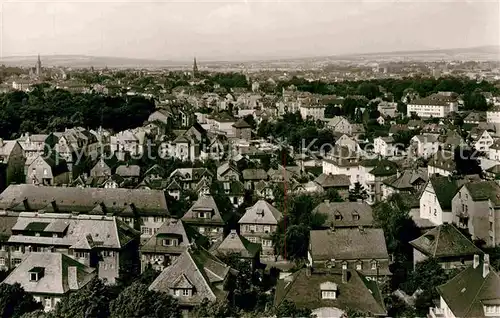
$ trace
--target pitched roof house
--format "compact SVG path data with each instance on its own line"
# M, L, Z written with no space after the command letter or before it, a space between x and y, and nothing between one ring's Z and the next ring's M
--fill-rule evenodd
M11 284L19 283L23 289L34 297L36 301L42 302L45 311L49 311L53 309L63 296L73 291L76 291L86 285L96 274L95 270L61 253L53 252L55 253L32 253L18 266L14 269L4 281L5 284Z
M359 226L368 227L373 227L373 218L371 206L364 202L331 202L326 200L313 209L312 213L317 213L325 215L326 219L322 226L325 228L338 228L349 227L358 228Z
M184 215L182 218L183 221L197 229L199 233L205 235L214 241L221 237L223 234L223 230L225 223L224 219L214 199L211 195L201 195L198 199Z

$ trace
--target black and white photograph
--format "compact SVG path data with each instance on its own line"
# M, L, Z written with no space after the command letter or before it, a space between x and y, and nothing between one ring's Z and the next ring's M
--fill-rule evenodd
M500 318L500 0L25 0L0 0L0 318L482 318Z

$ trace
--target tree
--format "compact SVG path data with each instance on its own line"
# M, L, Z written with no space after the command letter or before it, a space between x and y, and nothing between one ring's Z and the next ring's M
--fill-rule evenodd
M272 236L273 244L276 255L280 255L289 260L298 260L306 258L309 245L309 236L310 228L306 225L299 224L297 225L286 225L287 216L285 216L278 225L277 230Z
M470 93L466 93L463 98L464 102L464 108L467 110L471 110L484 111L488 110L489 107L484 96L484 95L480 93L482 92L477 91Z
M210 302L206 297L202 302L202 303L195 307L194 312L194 317L205 318L231 317L234 316L234 312L228 301L224 300L218 300L215 302Z
M358 182L356 182L353 189L349 190L349 201L354 202L358 201L359 200L365 200L369 197L368 196L366 189Z
M72 317L79 318L77 317L85 318L90 317L101 318L109 317L109 303L114 297L113 293L109 287L105 286L101 280L97 278L95 278L75 293L71 293L62 298L60 302L58 303L54 312L54 317Z
M409 213L410 209L407 203L407 199L399 193L391 196L388 200L378 203L373 209L374 222L376 226L382 228L384 232L389 253L393 254L399 259L405 260L409 258L412 253L411 246L407 243L418 237L420 233Z
M359 85L357 90L359 94L364 96L369 99L373 99L379 96L380 96L380 91L378 85L372 83L366 82L364 82Z
M0 317L5 318L18 318L22 316L27 313L44 308L41 303L35 301L34 298L23 289L20 284L16 283L12 285L4 283L0 285L0 311L1 309Z
M306 308L296 308L298 307L294 303L290 301L285 299L276 309L275 311L278 318L293 317L293 318L312 317L311 314L311 310Z
M406 283L403 284L403 288L408 294L412 294L419 289L423 291L417 296L415 305L417 316L425 316L428 312L429 308L434 306L433 300L440 298L437 292L436 287L448 281L450 277L444 270L437 260L433 258L429 258L416 264L414 272L409 277Z
M149 290L147 285L135 283L122 291L118 297L110 303L110 317L115 318L141 317L162 318L174 318L181 317L181 312L179 308L177 300L165 293L153 291Z
M469 149L462 147L456 147L454 153L454 161L456 165L456 175L468 175L477 174L482 175L482 169L478 157L478 153L473 149Z

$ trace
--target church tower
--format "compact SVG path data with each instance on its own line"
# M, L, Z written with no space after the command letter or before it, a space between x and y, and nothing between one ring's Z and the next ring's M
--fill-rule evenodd
M36 69L36 76L38 76L38 78L41 74L42 69L42 65L39 53L38 56L38 57L35 69Z
M193 77L197 77L198 73L198 70L196 57L194 57L193 68Z

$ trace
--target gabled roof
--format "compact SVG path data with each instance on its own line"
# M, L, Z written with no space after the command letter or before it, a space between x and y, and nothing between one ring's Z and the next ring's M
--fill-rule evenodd
M260 200L251 207L247 209L245 213L240 219L238 223L243 224L277 224L282 217L282 213L269 203L264 200Z
M267 180L268 176L266 171L263 169L246 169L242 171L243 179L246 180Z
M230 268L205 250L201 248L187 250L177 257L173 263L162 271L149 287L150 290L165 292L171 294L172 289L174 288L173 283L177 281L185 283L188 282L193 286L195 291L191 297L178 297L180 305L189 306L194 306L199 304L206 298L210 301L214 302L218 299L223 299L228 295L214 285L224 281L229 274Z
M478 266L475 268L471 265L459 273L446 283L437 287L437 291L444 300L449 308L453 313L455 317L468 318L486 317L483 306L487 304L500 306L500 279L499 274L495 271L493 267L489 266L489 272L486 277L483 277L483 266L484 262L480 261Z
M440 258L443 257L451 257L468 256L476 254L483 254L483 252L478 248L454 226L450 224L442 224L430 230L418 238L410 242L412 246L424 254L430 257Z
M466 181L463 179L457 179L444 176L431 176L429 180L430 184L431 184L438 201L443 211L451 211L451 201L455 195L458 191L460 187Z
M139 177L140 175L141 168L137 165L130 165L126 164L128 165L121 165L116 168L116 174L121 176L124 177Z
M240 129L251 128L250 124L249 124L242 118L241 117L236 123L232 125L235 128Z
M398 170L398 166L395 162L384 159L381 159L377 164L369 173L375 176L390 176L396 174Z
M215 254L219 254L226 255L234 253L239 254L243 258L253 258L259 253L261 249L261 245L256 243L252 243L244 237L240 235L233 229L223 240L216 243L210 248L210 252Z
M328 260L332 259L343 260L370 259L388 259L389 257L383 230L374 228L366 228L361 230L357 228L337 228L334 230L310 230L310 250L313 260Z
M10 284L19 283L27 293L42 294L53 294L62 295L70 291L77 290L84 286L96 275L95 270L59 252L50 253L32 252L13 270L3 283ZM35 283L31 281L29 273L34 267L38 268L41 278Z
M224 220L220 212L214 199L211 195L201 195L198 199L184 215L181 220L191 223L197 223L224 225ZM199 212L211 213L211 218L199 218L198 215Z
M412 190L415 186L418 181L423 182L427 182L428 176L426 169L409 169L404 171L399 175L392 176L384 180L384 184L393 188L401 190Z
M285 279L280 279L277 284L276 288L274 305L278 306L285 300L293 301L298 308L308 308L312 310L322 308L337 308L344 311L351 309L369 315L383 316L387 315L382 296L376 284L366 279L359 271L347 270L348 279L345 283L342 279L342 273L338 271L320 272L315 269L309 277L306 273L306 269L301 269ZM338 291L336 299L322 299L320 286L326 282L336 283Z

